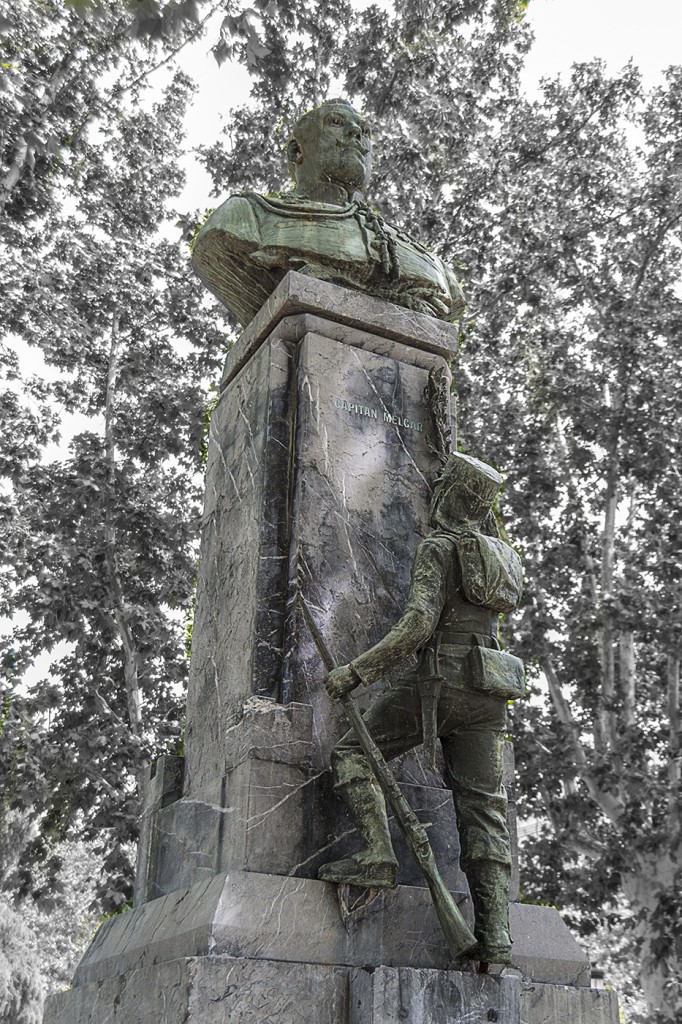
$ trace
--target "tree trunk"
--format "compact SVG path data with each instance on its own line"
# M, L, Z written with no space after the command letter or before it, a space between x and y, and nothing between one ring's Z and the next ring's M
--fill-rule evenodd
M117 559L114 512L116 485L115 404L116 386L120 356L119 314L115 311L113 315L106 390L105 413L105 439L108 492L106 500L104 531L107 569L111 591L113 621L121 643L128 713L131 731L137 736L141 733L142 720L139 681L139 655L126 610Z
M679 1024L682 1001L682 950L677 938L680 908L680 859L682 855L682 845L678 842L675 847L669 847L655 854L633 857L636 872L622 876L623 890L632 908L640 967L640 982L647 1006L649 1024Z

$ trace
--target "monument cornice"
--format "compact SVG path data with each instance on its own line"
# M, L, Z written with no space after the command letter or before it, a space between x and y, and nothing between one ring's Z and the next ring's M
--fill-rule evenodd
M222 391L244 367L270 335L275 326L287 317L302 313L314 313L333 322L375 333L380 336L443 358L449 364L457 357L459 327L373 296L304 275L291 270L275 289L261 309L243 331L228 354L221 385Z

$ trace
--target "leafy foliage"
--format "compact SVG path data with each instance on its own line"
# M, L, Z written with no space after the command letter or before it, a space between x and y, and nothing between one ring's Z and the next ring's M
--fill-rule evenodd
M184 183L177 156L192 83L177 73L160 97L147 97L137 54L152 54L151 44L131 41L129 9L113 4L99 17L57 5L39 15L33 5L12 23L10 38L21 57L26 81L43 83L46 100L39 112L17 92L9 106L7 197L1 229L14 257L3 273L6 396L2 470L6 486L2 494L4 583L0 612L16 622L12 642L3 659L7 677L0 751L7 781L0 813L5 832L17 837L17 855L5 878L6 889L44 901L58 882L59 862L54 845L75 833L92 839L104 862L99 898L106 911L122 907L130 897L136 811L135 772L148 759L179 744L187 663L184 647L185 620L193 599L194 549L200 506L201 443L207 390L228 341L225 327L211 312L189 275L187 247L167 240L161 230L174 214L167 203ZM19 145L31 117L41 117L58 139L58 155L42 152L18 165ZM64 415L79 424L66 458L45 456L47 446L56 443ZM44 379L28 379L19 399L20 360L35 349L47 367ZM34 661L52 659L47 673L29 686ZM122 76L108 92L101 83L104 71ZM44 20L51 14L56 17L49 34Z
M43 995L37 961L37 952L35 939L22 921L21 916L0 901L0 1019L15 1024L40 1024L42 1017Z
M600 918L619 915L622 892L631 902L635 915L626 922L636 942L651 1019L673 1020L678 999L680 936L673 920L680 889L679 669L680 591L679 539L673 510L681 496L676 467L681 438L674 411L680 404L679 262L682 195L679 160L670 132L670 111L679 107L682 76L672 69L665 85L646 98L634 68L608 79L599 63L575 68L570 84L547 83L540 102L519 103L501 145L502 168L496 207L499 222L494 254L478 278L479 325L464 353L462 400L465 441L511 470L505 505L525 554L528 579L525 611L517 625L517 643L527 659L545 674L549 700L541 710L536 702L517 715L519 765L525 813L550 818L539 839L528 847L527 891L550 901L570 899L581 911L574 921L582 930L594 930Z

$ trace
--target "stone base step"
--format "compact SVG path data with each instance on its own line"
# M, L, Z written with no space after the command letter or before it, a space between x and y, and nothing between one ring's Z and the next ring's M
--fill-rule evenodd
M365 908L344 915L335 885L311 879L236 870L157 899L104 922L76 971L74 984L78 986L183 957L225 955L236 958L373 968L386 966L437 969L453 968L428 890L402 885L393 891L382 890ZM510 923L514 941L513 966L529 981L585 987L590 985L590 961L553 908L510 903ZM469 923L473 924L470 899L464 893L453 894Z
M171 960L62 992L48 1000L43 1024L265 1024L477 1024L618 1024L618 1007L615 992L527 982L510 972L495 977L468 972L391 967L359 968L210 955Z

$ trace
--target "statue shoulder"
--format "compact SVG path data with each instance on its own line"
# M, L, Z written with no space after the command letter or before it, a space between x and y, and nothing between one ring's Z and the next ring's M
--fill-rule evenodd
M466 301L460 283L449 265L443 262L444 271L450 292L451 298L451 311L450 315L452 319L457 319L463 314L466 308Z
M388 224L390 231L405 245L417 252L433 266L435 273L440 280L442 292L441 297L441 310L436 314L439 318L452 321L458 319L467 307L461 286L451 267L439 256L428 247L413 237L402 228L396 225Z
M444 569L449 566L456 551L456 538L451 534L441 531L433 531L419 543L415 556L415 561L437 563Z
M231 195L226 201L211 214L198 233L195 246L200 245L202 240L212 232L216 231L242 242L251 243L257 247L260 243L260 229L257 211L259 207L249 194Z

